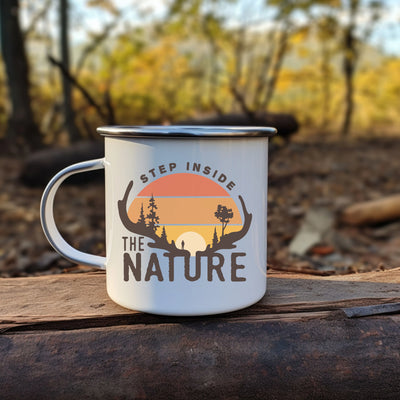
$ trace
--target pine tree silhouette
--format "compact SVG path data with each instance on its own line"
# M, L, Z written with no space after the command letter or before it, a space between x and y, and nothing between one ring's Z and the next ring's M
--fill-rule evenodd
M139 217L137 223L141 225L141 226L145 226L146 225L145 214L144 216L143 202L141 205L141 209Z
M212 243L212 247L216 246L218 243L218 236L216 231L216 227L215 226L214 233Z
M155 201L153 194L150 200L149 199L149 204L148 206L149 212L146 216L147 220L148 220L147 225L147 227L151 228L155 233L158 227L159 227L158 222L159 224L159 217L156 212L155 210L159 209L158 208L155 202Z
M166 233L165 226L163 226L162 234L161 235L161 239L162 239L168 242Z

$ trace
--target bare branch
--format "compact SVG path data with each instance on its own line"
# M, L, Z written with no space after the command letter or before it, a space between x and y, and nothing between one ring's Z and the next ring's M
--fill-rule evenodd
M288 43L289 33L289 27L285 25L282 30L278 47L276 54L273 65L271 67L271 73L266 86L262 102L260 104L259 109L263 110L267 108L272 98L273 94L275 90L276 84L281 68L286 51Z
M244 113L252 119L255 115L255 112L249 108L242 93L234 86L230 84L230 90L235 99L240 106L243 112Z
M119 14L116 19L105 27L101 34L95 36L92 42L86 45L82 51L78 60L76 68L76 76L78 76L88 56L95 51L102 42L107 39L110 33L118 23Z
M59 68L64 76L78 89L88 102L96 111L98 114L104 121L109 122L110 116L105 114L100 106L96 102L86 89L70 74L70 72L65 69L62 63L50 55L48 55L48 60L54 65Z
M245 45L246 29L242 26L237 33L237 39L235 44L235 48L234 52L235 56L235 71L233 76L231 80L231 85L236 87L239 91L238 87L242 75L243 67L243 62L245 49Z
M208 25L207 21L203 21L202 27L204 33L210 44L211 50L212 55L210 59L210 71L209 88L208 95L210 103L220 116L224 113L215 98L215 93L217 93L218 79L218 59L220 48L215 38Z
M42 18L45 16L50 6L51 2L51 0L46 0L43 6L33 17L30 22L29 26L23 31L23 36L25 40L35 29L37 24L40 20Z
M273 38L275 32L272 29L268 31L268 33L266 40L268 48L266 49L265 54L262 60L259 71L257 76L257 80L256 87L254 92L253 103L255 105L255 109L259 110L261 102L261 96L269 75L270 67L273 53L275 48L275 44Z

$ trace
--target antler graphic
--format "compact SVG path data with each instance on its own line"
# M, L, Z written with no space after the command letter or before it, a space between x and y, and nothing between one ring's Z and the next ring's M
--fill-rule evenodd
M154 248L163 249L169 252L185 256L191 253L187 250L177 248L174 241L169 242L164 238L157 235L154 229L142 223L135 223L131 221L127 213L127 203L129 195L133 186L133 181L130 181L125 192L123 199L118 201L118 209L121 220L126 229L133 233L146 237L154 241L152 243L148 243L149 247ZM247 233L250 227L252 219L252 214L247 211L243 198L239 194L239 198L243 211L244 219L244 223L241 230L221 236L219 242L210 247L210 245L203 251L200 253L207 254L212 254L221 249L231 249L236 248L235 242L236 242L243 238Z
M158 236L153 228L149 227L142 223L135 223L131 221L127 213L127 203L130 192L133 186L133 181L130 181L125 192L123 199L118 201L118 205L119 215L124 226L131 232L139 235L144 236L154 241L153 243L148 243L149 247L163 249L175 253L182 253L182 256L189 251L186 250L178 249L173 241L170 243L165 239Z

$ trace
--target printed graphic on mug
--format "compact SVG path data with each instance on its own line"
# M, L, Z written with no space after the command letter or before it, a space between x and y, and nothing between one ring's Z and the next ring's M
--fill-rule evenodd
M184 260L184 276L187 281L195 282L201 278L203 262L206 266L206 279L210 281L217 280L221 281L242 282L246 281L245 266L241 264L241 258L247 254L238 248L238 243L248 232L252 219L252 214L248 212L243 197L239 195L235 197L229 193L235 185L232 181L226 183L224 179L220 180L189 172L179 172L162 176L150 182L128 203L134 182L130 181L126 188L124 196L118 203L119 216L123 225L131 236L123 236L124 246L124 280L149 281L153 279L160 281L174 281L176 272L174 266L176 259ZM152 252L148 260L144 260L145 238L150 239L146 245L154 250L160 249L166 252ZM204 167L203 172L206 176L211 173L210 167ZM146 176L142 176L142 183L149 180ZM167 270L162 270L165 264Z
M163 315L185 316L206 315L234 311L248 306L260 300L266 292L268 140L277 130L268 127L178 126L111 126L98 128L98 132L105 137L104 158L86 161L67 167L54 176L44 191L41 204L41 218L43 229L50 243L63 256L76 263L98 267L106 270L106 283L108 296L118 304L129 309ZM70 175L105 168L105 202L106 256L85 253L67 243L57 228L53 212L55 195L61 183Z

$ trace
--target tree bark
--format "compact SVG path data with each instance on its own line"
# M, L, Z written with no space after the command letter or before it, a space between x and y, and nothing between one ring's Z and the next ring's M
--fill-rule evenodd
M349 135L353 113L354 107L354 89L353 80L355 65L355 60L354 53L355 51L353 41L354 43L354 39L352 33L349 29L346 33L345 44L345 52L343 64L344 77L345 81L345 107L343 124L342 129L342 136L346 137Z
M268 271L268 294L257 304L244 310L210 317L160 317L123 308L112 302L105 292L106 277L104 272L3 279L0 289L0 312L1 400L30 399L51 400L55 399L72 400L123 398L128 399L281 399L333 399L337 400L398 399L400 391L398 372L400 367L399 352L400 318L398 314L353 318L346 317L349 308L399 302L399 275L397 270L338 276L333 280L287 274Z
M64 124L72 143L79 140L81 136L75 122L75 115L72 103L72 88L69 79L62 73L61 73L63 92ZM69 50L69 37L68 4L68 0L60 0L60 40L61 62L65 70L69 72L70 67Z
M10 103L10 110L7 118L6 139L11 145L20 147L17 149L21 151L20 145L29 149L39 147L41 143L41 138L38 126L35 122L31 105L29 74L29 66L25 50L23 36L19 22L19 4L18 0L2 0L0 3L0 19L1 45L3 58L5 66Z

